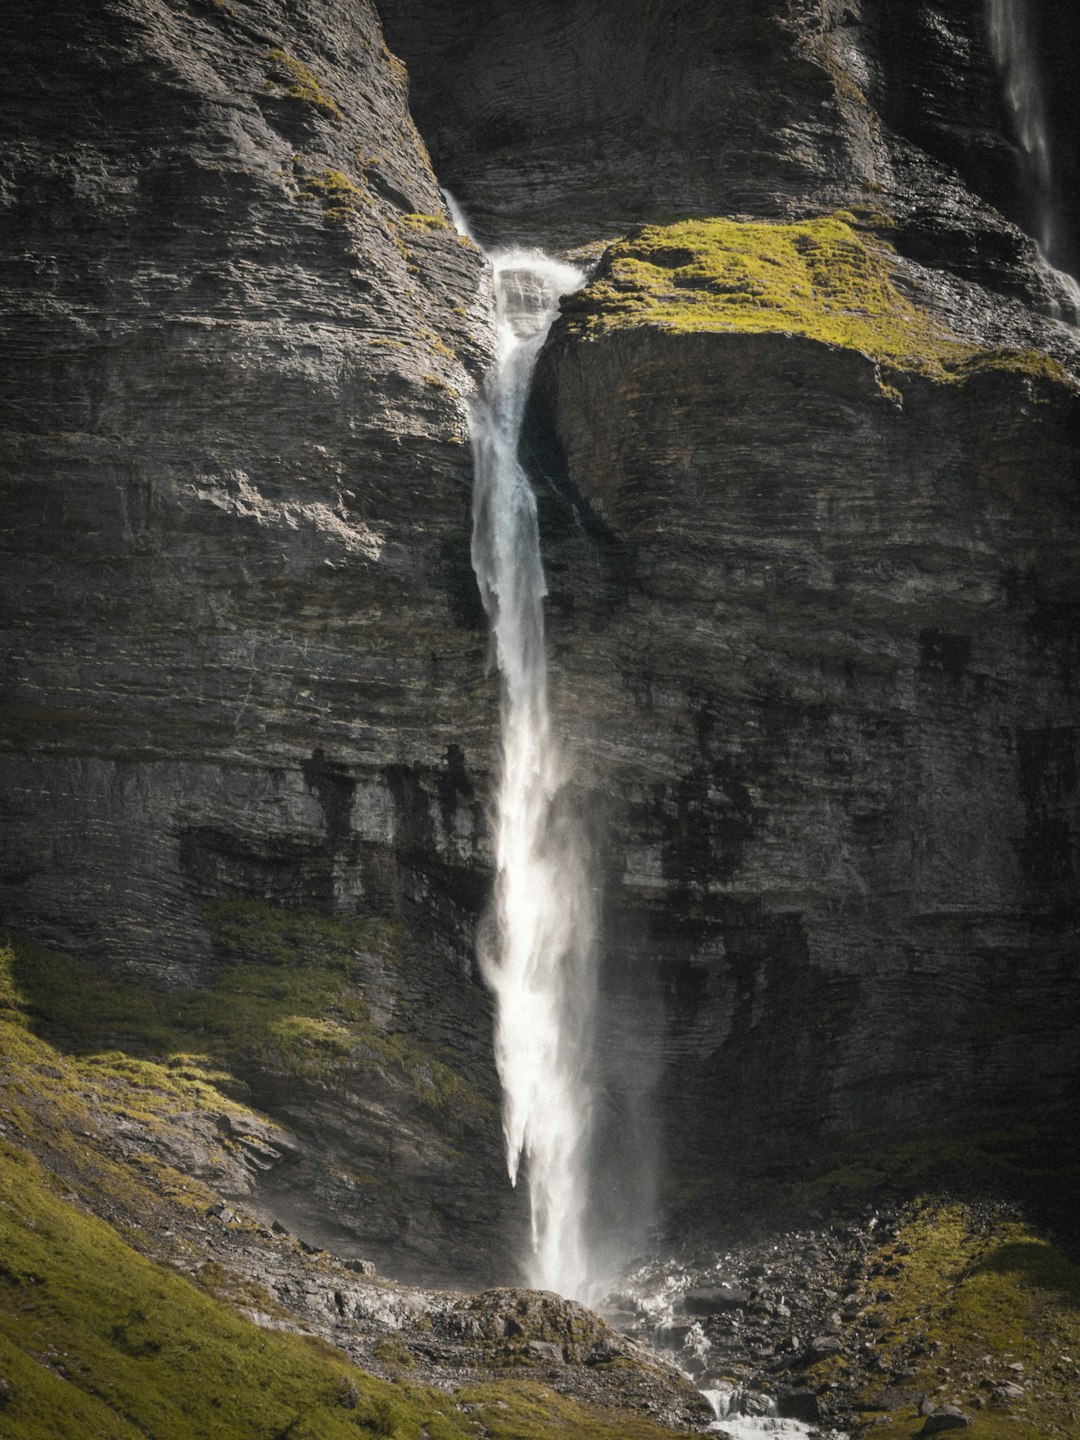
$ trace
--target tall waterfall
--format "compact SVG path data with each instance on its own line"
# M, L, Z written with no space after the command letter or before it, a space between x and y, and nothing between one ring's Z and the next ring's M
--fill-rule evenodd
M1054 267L1053 260L1058 241L1053 160L1041 78L1029 12L1030 0L986 0L991 49L1004 81L1006 97L1022 153L1023 178L1033 201L1035 238L1057 294L1055 314L1074 323L1080 322L1080 285L1073 276Z
M501 765L495 807L496 884L490 930L480 944L480 967L495 998L495 1055L503 1090L503 1122L510 1179L526 1174L531 1207L532 1253L527 1273L530 1284L580 1298L588 1287L589 1269L585 1230L588 1203L592 1035L595 1005L594 912L587 847L568 800L569 769L552 727L548 698L543 606L546 588L539 547L536 500L518 457L524 409L537 356L557 312L558 298L583 284L582 273L533 249L491 253L497 297L497 360L481 398L473 407L472 434L475 467L472 560L491 627L502 684Z

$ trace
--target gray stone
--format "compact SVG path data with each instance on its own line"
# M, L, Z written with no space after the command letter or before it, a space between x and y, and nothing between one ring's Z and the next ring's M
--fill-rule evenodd
M919 1434L929 1435L955 1429L966 1428L971 1425L971 1418L962 1412L958 1407L951 1405L943 1405L932 1414L928 1416Z

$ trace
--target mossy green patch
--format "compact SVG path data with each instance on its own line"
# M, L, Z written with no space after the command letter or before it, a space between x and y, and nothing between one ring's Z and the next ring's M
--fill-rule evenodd
M371 204L368 194L340 169L325 168L320 171L303 176L299 197L303 201L322 204L325 219L333 222L342 222L362 204Z
M901 291L896 280L896 256L886 241L848 211L796 223L739 222L725 219L692 220L665 226L649 226L608 248L594 281L567 305L571 323L593 334L617 328L652 326L682 332L785 333L859 351L892 370L917 372L939 380L961 380L975 368L1019 369L1060 380L1067 378L1060 364L1036 352L990 352L963 341Z
M404 1440L472 1440L479 1424L500 1440L546 1440L554 1435L599 1440L659 1440L669 1432L633 1417L598 1412L531 1385L480 1386L459 1398L422 1387L387 1383L364 1373L326 1343L259 1328L186 1280L136 1255L107 1225L58 1192L46 1171L5 1141L0 1141L0 1367L6 1383L0 1394L0 1429L13 1440L192 1440L355 1440L376 1434Z
M343 919L246 900L207 905L204 916L224 959L208 989L168 992L130 981L110 967L74 958L17 938L0 952L0 1011L80 1059L80 1073L123 1088L123 1103L150 1119L161 1110L221 1104L221 1093L242 1090L244 1079L267 1072L333 1088L381 1083L409 1096L445 1128L492 1125L492 1111L444 1057L405 1034L376 1025L363 993L365 976L380 970L392 972L398 957L398 930L379 919Z
M344 117L340 105L325 89L322 81L311 69L297 58L278 48L267 50L265 58L271 69L271 86L289 98L308 104L327 115L340 124Z
M870 1316L880 1338L876 1350L882 1372L904 1375L903 1390L928 1395L935 1404L956 1403L971 1419L970 1440L1039 1440L1076 1434L1076 1393L1080 1365L1080 1269L1021 1222L996 1211L959 1204L922 1203L910 1209L896 1241L884 1247L877 1260L884 1273L872 1300ZM921 1420L911 1403L889 1406L889 1392L879 1396L872 1385L860 1399L882 1440L907 1440Z
M158 1116L184 1109L243 1109L231 1096L245 1092L245 1080L265 1072L335 1089L381 1084L408 1096L437 1122L440 1135L494 1124L492 1108L441 1055L405 1034L376 1025L363 994L364 976L380 970L393 974L399 953L396 927L382 920L347 919L241 900L206 906L206 919L224 959L209 988L171 993L129 980L112 969L16 938L0 950L0 1020L12 1021L12 1045L23 1044L23 1068L37 1057L35 1032L55 1046L64 1088L88 1083L118 1111L152 1125Z
M421 212L405 212L400 217L400 222L414 229L449 230L453 228L451 224L445 217Z

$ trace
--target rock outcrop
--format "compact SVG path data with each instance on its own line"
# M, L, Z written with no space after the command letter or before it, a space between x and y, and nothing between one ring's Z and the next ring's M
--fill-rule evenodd
M1080 428L1080 395L1065 373L1027 369L1030 356L1002 355L952 379L888 371L866 353L808 336L607 325L585 294L546 357L540 395L562 450L552 488L582 496L601 560L591 574L572 539L557 577L552 632L563 663L563 713L609 817L610 987L653 968L666 1017L652 1046L661 1048L664 1129L676 1167L693 1175L804 1154L827 1132L911 1128L1004 1105L1063 1105L1071 1094L1080 997L1066 959L1076 945L1072 660L1079 539L1072 525Z

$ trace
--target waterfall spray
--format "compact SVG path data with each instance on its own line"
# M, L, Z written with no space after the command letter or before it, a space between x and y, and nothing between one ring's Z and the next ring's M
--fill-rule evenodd
M1059 297L1054 301L1054 316L1080 324L1080 284L1073 276L1055 266L1052 259L1058 239L1052 155L1043 91L1028 9L1028 0L985 0L992 53L1004 80L1005 93L1022 155L1023 177L1034 202L1035 238L1051 282Z
M559 297L584 283L582 273L531 249L491 253L497 300L497 353L495 366L471 417L475 469L472 560L491 628L502 685L500 774L495 802L496 880L488 938L480 945L480 968L495 998L495 1057L503 1089L503 1124L511 1183L524 1171L529 1189L533 1242L527 1278L532 1285L581 1298L590 1277L585 1232L588 1203L592 1035L595 1005L594 912L586 843L569 802L570 770L553 731L548 699L543 606L546 588L539 546L536 500L518 456L525 405L536 358L556 315ZM465 234L459 210L451 210Z

